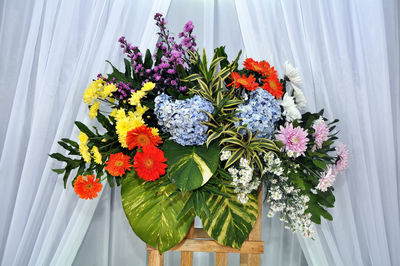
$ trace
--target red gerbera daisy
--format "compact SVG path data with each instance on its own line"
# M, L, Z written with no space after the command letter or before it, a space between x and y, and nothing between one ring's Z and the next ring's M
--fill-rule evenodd
M144 126L137 127L134 129L128 132L127 135L126 141L129 149L133 149L136 147L155 146L162 142L160 137L153 134L151 128L146 127L148 126L142 125Z
M250 91L252 91L256 90L259 86L259 84L254 81L256 80L253 75L249 75L249 77L246 77L244 73L241 77L239 73L233 72L231 74L231 78L234 80L228 86L234 85L237 88L241 86L246 89Z
M120 153L114 154L110 154L108 161L106 162L107 166L104 169L108 171L112 176L121 176L125 174L126 170L130 170L132 166L130 163L131 158L129 156L125 155L121 152Z
M138 176L143 179L147 181L153 181L157 179L161 176L165 174L165 169L168 165L164 163L168 160L164 157L163 151L153 146L143 146L143 152L137 152L134 158L134 162L133 166L137 172Z
M92 199L97 197L103 186L100 182L99 184L99 178L95 179L95 175L88 175L84 177L80 174L75 181L74 184L74 189L76 193L80 198L85 199Z
M264 83L262 87L265 91L266 90L272 95L279 99L282 97L283 93L283 87L278 78L277 75L270 75L270 76L262 80Z
M265 61L259 61L261 62L255 61L251 58L247 58L243 64L245 68L245 69L254 71L264 76L268 76L271 72L271 70L274 71L271 67L269 63Z

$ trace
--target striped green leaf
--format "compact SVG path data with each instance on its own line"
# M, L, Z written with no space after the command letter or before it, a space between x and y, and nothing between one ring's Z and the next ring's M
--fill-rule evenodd
M198 146L183 146L171 141L165 141L162 148L168 164L167 175L171 180L180 190L185 191L193 190L202 186L211 178L218 167L219 163L219 147L217 143L212 143L207 149L206 145Z
M256 194L248 194L249 199L247 203L243 204L238 201L237 196L231 188L225 187L221 187L221 191L230 195L230 197L225 197L216 195L212 195L206 202L207 206L210 211L210 217L204 214L200 215L204 228L210 236L222 245L234 248L239 249L250 233L256 221L258 213L258 202Z
M178 193L171 199L167 198L178 189L171 183L164 186L160 186L162 179L152 182L147 182L137 177L136 171L132 171L122 180L121 195L122 205L128 220L132 228L136 235L149 245L158 248L161 254L173 247L181 241L186 235L195 216L192 210L178 220L177 218L185 205L189 195L187 194Z
M243 157L245 150L246 149L240 148L239 148L234 151L233 151L231 156L227 161L225 165L225 168L227 168L238 160L242 157Z

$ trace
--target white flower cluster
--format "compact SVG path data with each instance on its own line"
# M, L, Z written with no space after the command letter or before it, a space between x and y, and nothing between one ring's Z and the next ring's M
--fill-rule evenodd
M309 197L305 195L300 194L300 190L294 187L290 182L284 172L284 169L282 168L280 159L275 157L274 153L269 153L263 158L267 165L263 172L271 174L273 177L268 179L267 184L267 201L270 207L268 215L269 217L273 217L275 213L280 212L280 220L286 224L285 228L290 229L294 232L301 232L303 236L309 238L313 237L314 231L312 227L311 214L305 212L308 207L307 204ZM294 171L298 171L295 168Z
M246 158L241 158L239 162L239 167L237 168L233 166L227 169L233 179L233 181L231 184L235 186L234 192L238 194L238 199L242 204L246 204L248 200L247 194L251 193L254 190L258 189L261 181L257 178L253 180L253 168L250 167L250 163ZM220 157L221 161L228 160L231 156L231 152L229 151L222 152Z

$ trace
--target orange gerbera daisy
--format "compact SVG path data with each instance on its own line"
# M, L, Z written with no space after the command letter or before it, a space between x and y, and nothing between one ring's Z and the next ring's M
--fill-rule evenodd
M157 146L160 142L161 144L161 139L159 136L152 134L152 129L147 127L148 126L142 125L144 126L137 127L127 133L127 136L126 141L129 149L132 149L136 147L155 146Z
M233 81L228 86L234 85L237 88L241 86L246 89L250 91L252 91L256 90L259 86L259 84L254 81L256 80L253 75L249 75L249 77L246 77L244 73L241 77L240 74L236 72L232 72L231 75L231 77Z
M153 146L143 146L143 152L137 152L134 158L134 162L133 166L137 172L138 176L143 179L147 181L152 181L156 180L166 173L165 169L168 165L164 163L168 160L164 157L163 151Z
M110 154L108 161L106 162L107 166L103 168L109 172L112 176L121 176L125 174L126 170L131 170L129 169L133 166L130 164L131 157L124 155L122 152L115 154Z
M103 186L99 181L99 178L95 179L95 175L88 175L84 177L80 174L75 181L74 184L74 189L76 193L80 198L85 199L92 199L97 197Z
M262 87L265 91L266 90L272 95L279 99L282 97L283 93L283 87L278 78L277 75L270 75L270 76L262 80L264 83Z
M244 62L243 64L245 68L245 69L250 70L257 72L261 74L265 74L268 70L270 66L268 62L264 61L258 62L259 61L255 61L251 58L247 58Z

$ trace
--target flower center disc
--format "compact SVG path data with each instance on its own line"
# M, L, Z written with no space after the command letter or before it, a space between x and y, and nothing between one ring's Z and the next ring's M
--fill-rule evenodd
M92 184L87 184L86 187L87 189L91 190L92 188Z
M154 165L154 160L150 158L147 158L145 162L144 161L144 166L145 164L146 169L152 169Z
M149 137L146 135L139 135L137 139L138 139L138 142L144 146L148 145L150 142Z
M119 166L118 167L123 165L123 162L120 160L119 160L115 162L115 166Z

